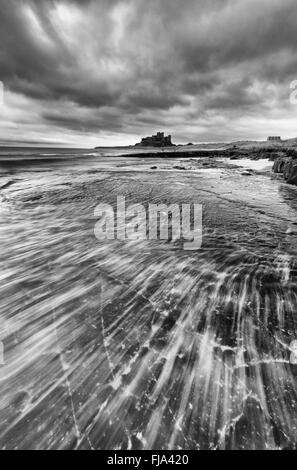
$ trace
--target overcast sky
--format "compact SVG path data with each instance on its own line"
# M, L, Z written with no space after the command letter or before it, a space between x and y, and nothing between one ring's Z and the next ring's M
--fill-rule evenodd
M159 130L173 135L174 142L222 141L248 139L263 139L268 135L297 136L297 105L289 104L290 83L297 78L297 0L0 0L0 79L4 85L4 103L0 105L0 143L16 142L81 146L133 144L142 136L149 135Z

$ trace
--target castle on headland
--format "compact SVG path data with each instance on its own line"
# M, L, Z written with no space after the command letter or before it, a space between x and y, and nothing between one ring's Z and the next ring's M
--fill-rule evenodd
M267 140L270 142L281 142L281 140L282 140L280 136L269 136Z
M175 145L173 144L171 139L171 135L166 136L165 137L164 132L158 132L157 134L150 137L148 137L142 138L141 142L135 145L137 146L158 147L167 147Z

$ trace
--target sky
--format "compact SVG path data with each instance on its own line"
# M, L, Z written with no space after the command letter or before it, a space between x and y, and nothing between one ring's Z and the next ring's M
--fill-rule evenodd
M172 135L174 143L250 140L264 140L269 135L280 135L284 138L297 137L297 104L290 102L290 83L297 78L297 0L0 0L0 80L3 85L3 101L0 88L0 144L46 145L84 147L136 144L142 137L161 131Z

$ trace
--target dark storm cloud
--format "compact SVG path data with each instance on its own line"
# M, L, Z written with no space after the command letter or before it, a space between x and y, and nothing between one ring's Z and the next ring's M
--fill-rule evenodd
M297 0L186 0L27 0L0 0L0 77L9 91L27 97L32 105L32 127L36 118L50 128L83 129L87 132L108 131L132 135L134 129L143 134L152 128L154 122L173 132L179 127L184 133L186 140L193 135L194 122L206 137L212 129L207 115L214 109L226 122L242 115L243 110L253 116L258 111L268 109L271 97L276 100L274 113L284 107L285 91L297 73L296 46ZM13 122L12 111L9 115Z
M72 111L66 112L64 108L61 113L59 110L45 111L42 116L50 123L54 124L56 126L61 126L71 130L79 130L88 133L98 132L105 129L107 131L111 129L118 131L123 131L123 125L120 114L117 110L103 109L97 111L93 111L92 113L83 111L80 109L76 109L75 115Z

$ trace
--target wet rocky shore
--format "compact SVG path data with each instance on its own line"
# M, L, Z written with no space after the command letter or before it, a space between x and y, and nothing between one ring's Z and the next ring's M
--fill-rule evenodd
M6 449L288 449L294 449L297 441L297 366L291 362L291 345L297 338L296 310L297 304L297 204L296 189L273 177L270 160L256 161L225 158L220 151L219 158L213 158L208 151L207 158L166 158L153 156L87 159L85 155L78 160L60 161L10 169L3 177L0 227L2 265L0 307L2 316L1 337L4 348L4 364L0 366L0 449ZM179 240L98 241L94 235L94 208L101 202L114 206L119 195L126 197L127 204L201 204L203 208L203 245L199 251L185 252ZM264 171L255 171L262 163L270 167Z
M196 166L207 167L209 168L214 167L218 168L221 166L216 159L229 159L233 161L245 159L254 160L268 159L270 161L274 162L272 169L274 173L282 174L286 183L294 185L297 185L297 150L290 148L283 148L277 149L273 148L256 148L246 149L233 147L235 148L207 150L196 149L194 150L188 149L184 151L180 149L176 150L165 149L158 151L142 153L134 153L133 156L137 158L174 159L195 159ZM183 165L177 166L176 165L172 168L185 170L187 167ZM151 169L158 169L154 165ZM128 155L123 155L123 157L128 157Z

